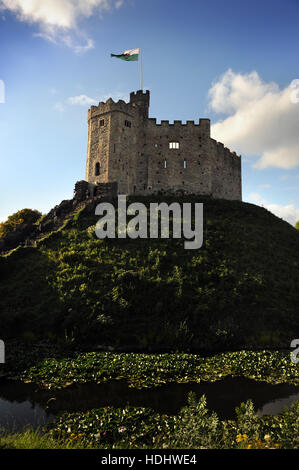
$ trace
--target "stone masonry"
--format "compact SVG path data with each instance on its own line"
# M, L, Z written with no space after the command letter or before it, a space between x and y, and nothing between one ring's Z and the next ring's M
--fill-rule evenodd
M200 119L198 124L188 120L185 125L180 121L156 123L156 119L148 117L149 113L150 91L131 92L129 104L120 99L116 104L111 98L97 106L91 106L88 112L88 145L86 171L86 181L93 186L102 183L117 183L118 194L145 195L161 193L192 194L208 195L218 199L242 200L241 181L241 157L210 137L210 119Z

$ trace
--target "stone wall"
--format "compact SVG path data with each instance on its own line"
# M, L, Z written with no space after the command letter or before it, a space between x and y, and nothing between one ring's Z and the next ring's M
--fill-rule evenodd
M156 119L148 118L148 113L150 96L148 90L144 93L140 90L136 93L130 93L130 103L120 100L116 103L110 98L106 103L100 102L98 106L92 106L88 113L89 128L86 173L86 180L93 184L108 182L117 182L119 194L135 194L146 195L161 192L178 192L210 195L216 198L241 199L241 158L210 137L210 119L199 119L198 124L188 120L185 125L180 121L156 123ZM170 148L170 143L174 143L180 148Z
M206 119L200 120L198 125L189 120L185 125L178 121L174 121L173 125L166 121L162 121L161 124L157 124L155 119L148 119L146 127L146 135L145 156L147 160L148 172L148 178L146 184L138 180L137 191L142 194L145 186L145 192L147 193L171 190L175 192L180 191L187 193L192 193L211 194L211 171L209 157L210 125L210 121ZM180 148L170 148L170 144L174 147L177 146Z
M213 170L212 173L212 193L213 197L231 200L242 200L241 166L241 158L234 152L232 152L221 143L220 143L212 139L210 140L212 165Z
M117 181L120 193L131 193L136 183L136 157L140 150L143 131L143 114L144 110L136 105L136 103L128 104L121 100L115 103L110 99L105 103L99 103L98 107L92 106L89 111L88 118L89 125L87 158L86 171L86 181L94 184Z

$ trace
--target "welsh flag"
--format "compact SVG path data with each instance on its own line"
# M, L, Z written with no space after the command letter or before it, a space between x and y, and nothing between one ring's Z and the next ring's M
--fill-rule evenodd
M114 54L111 54L111 57L114 57L119 58L126 61L138 61L140 50L138 47L137 49L129 50L124 51L123 53L118 55Z

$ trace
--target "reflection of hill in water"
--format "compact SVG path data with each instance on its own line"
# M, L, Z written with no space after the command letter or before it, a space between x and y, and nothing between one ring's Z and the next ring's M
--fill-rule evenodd
M136 390L128 387L127 382L114 381L104 384L80 384L58 391L38 390L35 385L9 381L3 381L0 386L0 425L11 428L11 423L20 424L31 424L35 427L53 418L54 415L62 411L80 411L107 406L123 407L127 405L138 407L149 407L159 412L175 414L187 403L187 396L190 391L194 391L199 398L202 394L206 395L209 409L216 411L220 418L234 418L234 408L251 397L259 414L277 414L282 408L299 399L299 387L286 384L273 385L242 378L234 378L228 377L220 381L209 383L170 384L153 389Z

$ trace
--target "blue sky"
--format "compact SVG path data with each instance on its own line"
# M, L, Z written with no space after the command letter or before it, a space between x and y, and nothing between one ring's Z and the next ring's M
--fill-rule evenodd
M297 0L187 0L183 2L175 0L37 0L28 3L24 0L0 0L0 79L5 85L5 102L0 104L0 221L10 214L27 206L46 212L63 199L71 199L75 182L84 178L87 141L87 111L90 104L110 97L128 99L130 92L140 88L138 63L110 59L110 53L120 53L127 49L142 47L145 88L151 91L150 115L159 119L197 120L201 117L210 117L212 124L212 136L243 156L243 200L263 205L292 223L299 219L299 92L298 60L299 38L298 30L299 4Z

